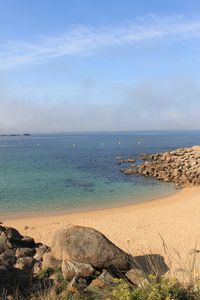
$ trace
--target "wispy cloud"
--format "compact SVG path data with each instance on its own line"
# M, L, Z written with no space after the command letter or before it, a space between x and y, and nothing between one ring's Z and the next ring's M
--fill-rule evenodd
M0 69L7 69L25 64L40 64L51 61L57 57L70 56L86 56L101 52L112 47L128 44L132 44L147 41L151 39L171 39L200 38L200 16L186 16L176 15L169 17L161 17L153 15L143 18L139 18L133 21L124 23L116 27L109 26L107 27L87 27L79 25L73 26L65 32L59 35L45 36L38 38L33 41L19 40L9 41L0 44Z

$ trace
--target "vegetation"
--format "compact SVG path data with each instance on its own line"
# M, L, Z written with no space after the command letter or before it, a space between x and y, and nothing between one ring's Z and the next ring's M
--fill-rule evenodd
M23 299L36 300L87 300L85 299L94 300L200 300L200 282L187 286L185 286L177 281L164 278L159 278L154 275L150 275L144 283L139 286L134 286L124 279L114 279L113 284L109 285L104 288L95 287L83 290L80 292L78 288L71 292L68 288L69 283L63 278L61 270L59 268L55 270L46 270L41 273L41 280L47 280L54 279L54 284L51 286L50 284L45 286L39 285L37 287L32 293L27 296L23 296L17 293L16 291L12 298L4 293L1 298L2 300L9 299L19 300Z

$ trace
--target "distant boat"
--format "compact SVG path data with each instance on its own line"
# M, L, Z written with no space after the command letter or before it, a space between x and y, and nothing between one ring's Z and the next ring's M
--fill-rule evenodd
M30 136L32 134L27 133L22 134L25 136Z

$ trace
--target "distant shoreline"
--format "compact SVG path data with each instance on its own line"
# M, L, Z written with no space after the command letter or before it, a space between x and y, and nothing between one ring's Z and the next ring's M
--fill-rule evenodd
M31 136L31 134L29 133L26 133L22 134L0 134L0 137L12 137L25 136Z

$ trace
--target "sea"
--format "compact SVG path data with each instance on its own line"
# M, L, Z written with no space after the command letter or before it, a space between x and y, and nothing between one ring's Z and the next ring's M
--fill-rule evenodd
M0 219L15 217L45 215L51 215L108 208L117 207L151 200L169 195L177 191L174 185L170 183L164 183L151 178L133 175L127 177L119 170L125 166L119 165L117 157L127 158L132 155L140 164L140 155L144 153L151 153L169 151L181 147L189 147L195 145L200 145L200 131L140 131L136 132L106 132L53 134L22 136L0 136Z

